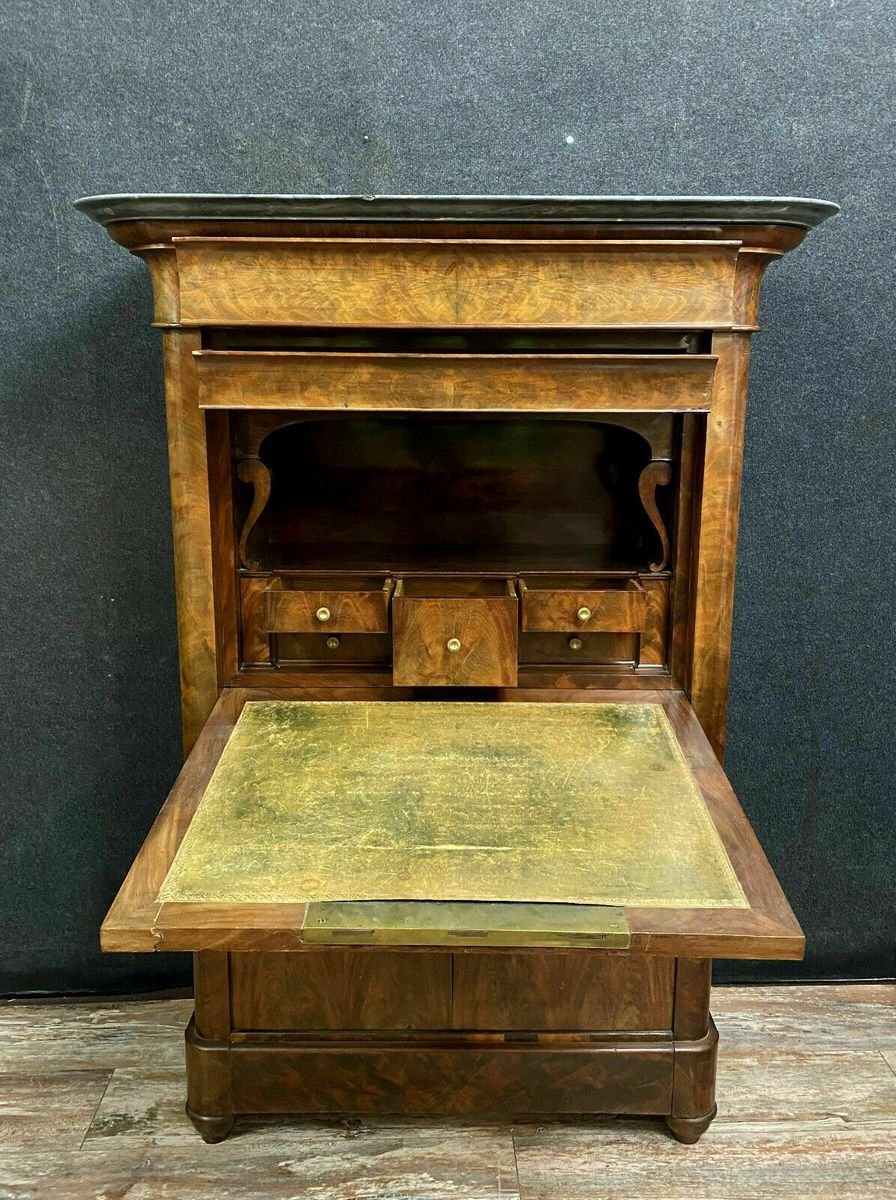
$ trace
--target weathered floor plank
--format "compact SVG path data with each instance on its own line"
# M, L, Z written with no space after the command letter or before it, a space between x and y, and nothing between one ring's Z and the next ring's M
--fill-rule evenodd
M873 1049L888 1046L896 1050L896 984L867 985L815 985L784 987L716 987L712 994L712 1011L725 1049L738 1049L755 1045L767 1046L773 1041L790 1049Z
M8 1002L0 1006L0 1071L34 1071L104 1069L141 1065L151 1061L158 1065L181 1066L183 1062L183 1032L192 1010L192 1000L175 1000L110 1002L99 1000L46 1004Z
M802 1124L794 1122L779 1125L715 1124L697 1146L682 1147L645 1122L621 1122L588 1129L546 1129L515 1137L521 1200L885 1200L893 1200L896 1183L896 1126L845 1128L835 1119Z
M585 1119L535 1126L481 1126L395 1119L361 1124L243 1118L223 1145L205 1146L184 1117L183 1029L192 1007L189 1001L120 1002L8 1005L0 1009L0 1094L0 1200L286 1200L500 1200L800 1200L896 1200L896 987L839 985L834 987L718 988L712 1005L720 1030L719 1117L697 1147L680 1147L657 1120Z
M197 1134L184 1113L185 1080L183 1069L122 1068L114 1072L85 1138L82 1149L92 1151L124 1150L160 1146L196 1148ZM238 1142L243 1153L270 1152L274 1147L290 1152L321 1136L360 1142L369 1136L389 1130L415 1144L422 1138L445 1135L454 1144L459 1135L470 1137L478 1147L480 1139L505 1138L509 1146L512 1129L509 1124L472 1125L457 1121L438 1121L398 1117L366 1121L354 1119L347 1121L282 1117L259 1118L241 1117L225 1145Z
M50 1074L0 1073L0 1153L14 1147L43 1147L51 1145L60 1149L76 1149L80 1146L109 1081L110 1073L106 1071L62 1071Z
M0 1200L47 1200L55 1195L70 1200L121 1200L262 1200L429 1200L518 1200L512 1137L506 1132L430 1127L417 1129L411 1137L405 1129L367 1128L359 1137L344 1129L306 1124L280 1125L273 1137L252 1140L237 1134L218 1146L203 1145L151 1147L142 1151L131 1145L122 1151L94 1150L66 1154L0 1155Z
M751 1051L726 1050L722 1042L719 1056L717 1082L718 1122L770 1122L823 1120L831 1116L852 1124L890 1120L896 1123L896 1079L877 1050L834 1051L782 1050L776 1047Z

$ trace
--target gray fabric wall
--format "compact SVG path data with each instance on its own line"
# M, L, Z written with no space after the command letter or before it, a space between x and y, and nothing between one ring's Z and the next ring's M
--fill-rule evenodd
M0 7L2 220L3 656L0 990L146 989L187 979L185 959L99 955L96 928L178 767L177 679L161 374L145 268L70 207L79 194L140 190L573 193L748 193L820 196L841 201L844 211L768 274L752 379L732 682L729 773L809 936L805 965L722 965L720 978L876 977L893 971L893 650L892 143L894 10L891 0L566 0L459 0L326 0L248 5L218 0L6 0Z

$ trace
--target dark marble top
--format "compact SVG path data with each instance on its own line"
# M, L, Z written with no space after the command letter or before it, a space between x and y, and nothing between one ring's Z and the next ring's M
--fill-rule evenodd
M85 197L75 201L78 208L103 226L118 221L157 219L180 220L235 220L418 221L569 222L700 225L713 224L784 224L812 228L839 211L838 204L818 199L782 197L638 196L404 196L171 194L115 194Z

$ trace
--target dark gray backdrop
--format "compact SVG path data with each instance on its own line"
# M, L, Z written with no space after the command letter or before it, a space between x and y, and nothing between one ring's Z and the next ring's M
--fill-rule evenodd
M145 268L70 207L78 194L140 190L569 193L774 193L836 199L845 210L768 273L753 367L738 582L728 766L730 775L809 936L806 964L722 965L724 978L874 977L893 971L893 649L892 144L894 9L891 0L462 0L322 0L303 3L182 0L6 0L2 5L2 380L3 602L2 829L0 990L146 989L187 980L187 962L172 956L99 956L96 928L179 766L177 679L161 374Z

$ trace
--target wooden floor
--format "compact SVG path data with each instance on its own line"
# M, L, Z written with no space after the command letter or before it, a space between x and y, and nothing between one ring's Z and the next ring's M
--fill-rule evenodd
M225 1144L205 1146L183 1116L182 1032L191 1008L189 1001L4 1005L0 1010L0 1194L1 1200L187 1200L252 1200L257 1197L321 1200L764 1200L867 1200L896 1197L896 987L879 985L715 990L713 1009L721 1037L719 1116L697 1147L683 1147L668 1137L660 1120L602 1119L533 1126L478 1126L397 1120L356 1124L318 1121L244 1120Z

